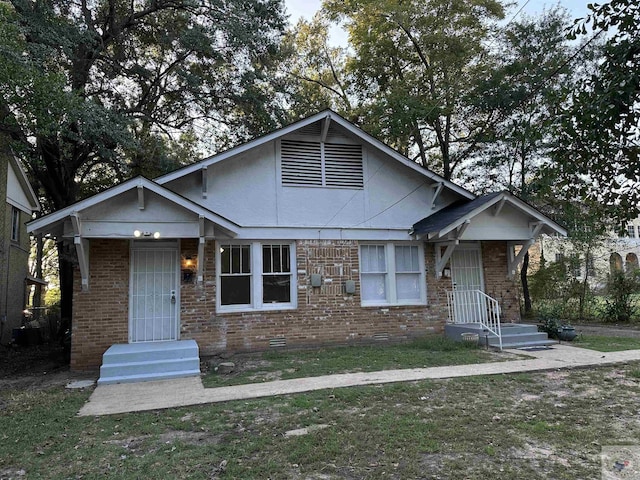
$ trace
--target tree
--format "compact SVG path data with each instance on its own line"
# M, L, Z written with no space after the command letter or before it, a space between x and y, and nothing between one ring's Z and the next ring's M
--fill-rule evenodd
M139 173L154 175L192 159L197 129L209 124L224 134L221 140L236 141L272 128L279 119L271 111L273 93L264 78L276 51L285 22L281 3L276 0L247 0L240 2L181 0L126 1L122 0L13 0L0 3L0 130L12 135L15 151L23 157L45 196L45 208L52 210L63 208L115 180ZM70 260L61 249L60 272L63 316L70 316L71 306L72 271Z
M556 111L567 102L578 75L575 64L585 64L589 51L582 51L580 57L576 57L579 47L570 43L565 34L571 23L565 11L556 8L537 17L525 17L504 27L496 39L492 54L492 68L488 69L486 79L481 79L472 95L473 101L486 116L493 112L498 112L497 118L491 126L485 130L482 148L463 170L463 176L466 184L481 192L505 189L517 195L524 200L544 209L545 200L541 197L537 177L542 166L548 163ZM528 286L528 274L529 256L527 252L520 273L525 313L533 309Z
M412 0L400 2L396 0L326 0L323 6L329 18L345 21L353 54L345 66L352 77L357 99L361 126L422 165L439 172L449 180L462 160L477 148L477 135L490 118L486 116L479 117L469 104L467 95L477 74L482 71L483 55L487 52L484 43L489 37L491 25L504 16L503 5L499 0L434 0L424 1Z
M572 102L560 112L555 146L553 152L554 162L550 169L567 195L577 193L580 197L611 206L615 211L615 215L620 221L637 216L640 212L640 180L638 176L640 141L640 5L633 0L612 0L604 5L590 4L591 14L576 24L572 36L585 35L590 24L595 36L607 34L597 70L583 80L573 94Z
M329 107L347 118L351 118L354 110L351 99L355 99L355 93L352 89L352 81L346 70L347 49L329 45L329 22L319 11L310 22L301 19L293 30L286 36L284 48L288 54L284 67L291 80L284 83L288 86L289 114L294 120Z

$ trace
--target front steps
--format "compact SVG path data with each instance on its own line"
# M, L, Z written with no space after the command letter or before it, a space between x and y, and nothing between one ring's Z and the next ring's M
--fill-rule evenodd
M127 383L168 379L200 375L200 362L198 344L193 340L121 344L112 345L104 354L98 384L102 385L118 383Z
M501 324L502 342L502 349L508 348L515 349L521 348L542 347L557 344L557 341L549 339L547 334L543 332L538 332L537 325L525 324ZM488 342L488 346L499 347L499 340L497 336L483 329L482 325L475 323L467 324L445 324L445 335L449 338L458 341L462 340L461 333L478 333L479 337L479 344L484 345Z

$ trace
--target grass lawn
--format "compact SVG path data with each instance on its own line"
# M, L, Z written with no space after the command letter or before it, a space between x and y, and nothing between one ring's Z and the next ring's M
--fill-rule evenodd
M575 346L591 349L603 352L611 352L616 351L640 349L640 337L634 337L605 336L599 335L579 335L574 341Z
M91 392L66 390L62 387L14 389L0 387L0 478L94 478L285 479L431 479L553 479L600 478L601 446L639 443L640 365L632 364L613 367L439 380L328 390L304 394L103 417L75 417ZM318 426L305 436L286 436L285 432L311 426Z
M514 359L504 354L497 354L463 342L455 342L439 334L396 345L352 346L292 351L266 351L260 354L240 355L232 359L238 369L231 375L222 375L211 371L203 380L205 387L211 387L315 376L338 373L363 372L403 368L417 368L450 365L469 364Z

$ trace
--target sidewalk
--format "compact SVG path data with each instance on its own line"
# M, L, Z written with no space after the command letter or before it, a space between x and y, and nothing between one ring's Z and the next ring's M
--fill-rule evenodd
M478 364L340 374L215 388L204 388L199 377L193 377L171 380L98 386L80 412L79 416L87 416L134 412L236 400L243 400L269 396L291 394L324 389L420 380L539 371L605 365L640 360L640 349L606 353L560 344L547 349L534 351L512 350L507 351L532 357L528 359Z

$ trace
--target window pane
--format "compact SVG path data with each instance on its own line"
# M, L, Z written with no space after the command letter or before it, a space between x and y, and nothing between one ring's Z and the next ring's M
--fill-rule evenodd
M226 276L220 278L221 296L221 301L222 305L247 305L251 303L250 286L250 276Z
M263 278L263 303L289 303L291 300L291 291L290 287L291 283L291 275L265 275Z
M242 268L241 273L250 273L251 271L250 252L250 246L248 245L242 245L241 248L242 264Z
M361 248L361 254L362 272L386 272L386 262L384 245L363 245Z
M419 272L418 250L418 246L395 246L396 267L396 271L401 272Z
M273 271L272 260L272 247L269 245L264 245L263 248L263 272L266 273L272 273Z
M284 245L281 247L282 251L282 273L287 272L287 273L291 272L290 255L290 246L288 245Z
M397 296L399 301L421 301L420 280L420 274L404 274L396 274L396 282Z
M386 301L385 274L363 274L361 277L361 293L363 301Z
M231 250L230 245L221 245L221 256L220 254L221 261L221 274L227 274L231 273Z

